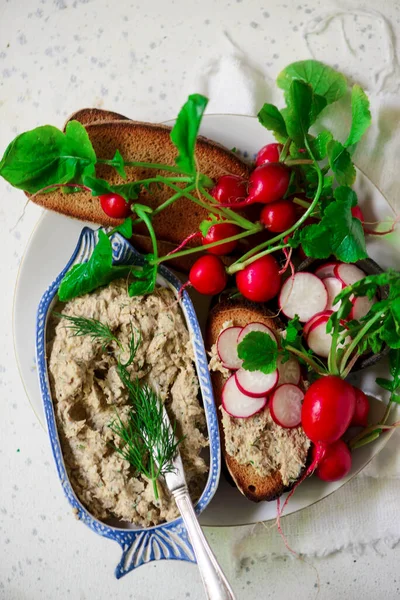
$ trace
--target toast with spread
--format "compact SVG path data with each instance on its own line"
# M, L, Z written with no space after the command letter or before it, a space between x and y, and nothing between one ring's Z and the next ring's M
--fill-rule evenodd
M310 444L301 427L290 429L281 427L275 423L271 417L268 405L256 414L247 418L236 418L229 415L222 405L222 394L224 386L230 374L219 359L216 349L216 345L219 335L225 328L233 326L244 327L252 322L262 323L274 331L278 336L282 325L272 313L261 305L256 305L243 300L218 303L209 313L206 336L207 346L211 355L210 366L211 376L217 408L223 456L228 470L239 490L252 501L274 500L291 488L300 477L306 464Z

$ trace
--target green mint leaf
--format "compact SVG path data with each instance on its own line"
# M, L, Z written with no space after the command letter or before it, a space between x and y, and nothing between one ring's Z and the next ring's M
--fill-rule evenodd
M280 142L285 142L288 136L285 122L283 117L278 108L274 104L265 103L261 109L258 114L258 119L261 124L267 129L273 132L276 139Z
M67 126L65 133L52 126L46 125L21 134L14 139L8 146L0 163L0 175L13 186L30 193L35 193L43 188L52 184L60 184L72 182L81 184L82 176L94 174L94 166L96 162L96 155L85 128L78 121L70 121Z
M391 396L391 401L396 403L399 404L400 404L400 395L393 393Z
M400 383L400 352L398 351L391 350L389 353L389 358L390 372L393 378L397 384L398 386Z
M327 157L328 151L328 144L332 141L333 137L331 132L327 131L323 131L316 136L316 137L312 139L310 137L309 142L310 148L315 159L318 161L322 160Z
M301 80L308 84L312 87L314 94L323 97L326 101L328 105L340 99L347 92L347 82L345 77L330 67L318 61L312 60L305 60L295 62L287 66L277 77L277 85L287 93L293 80Z
M123 197L127 202L138 198L141 190L141 184L136 182L112 185L106 180L99 178L89 176L85 176L83 180L84 185L90 188L93 196L100 196L105 194L114 193Z
M207 219L203 220L200 224L199 229L204 238L205 237L206 237L211 227L221 222L220 218L217 215L210 213Z
M359 142L364 134L371 124L371 115L369 107L369 99L361 87L355 84L352 89L351 99L352 119L351 128L347 139L344 144L345 147L353 146Z
M127 239L131 238L133 234L132 220L131 218L127 218L119 225L113 229L113 233L116 232L120 233L121 235Z
M75 297L83 295L109 283L115 279L127 276L131 270L131 266L114 266L112 263L112 248L110 240L104 232L100 229L99 234L99 239L90 258L86 263L76 264L66 274L62 280L58 292L59 298L63 303Z
M157 265L152 265L148 262L155 257L151 254L146 256L146 262L143 268L137 267L133 269L131 274L133 279L129 286L128 290L129 296L136 296L145 295L153 292L155 288L157 273L158 270Z
M287 109L283 110L288 136L301 148L304 144L304 138L308 131L312 121L313 99L313 92L310 86L302 81L294 79L291 84L287 96Z
M302 333L302 326L299 320L298 315L288 322L286 329L286 335L283 339L289 344L294 345L301 335Z
M364 234L361 222L352 216L351 209L357 202L356 194L350 187L340 186L334 190L334 200L325 209L323 217L319 223L304 227L300 233L300 239L304 252L309 256L316 258L326 258L333 253L339 261L350 263L367 257Z
M324 259L329 257L332 253L332 247L330 237L328 231L322 221L318 224L314 224L304 227L300 232L300 243L304 252L307 256L319 259Z
M329 163L337 181L341 185L353 185L356 177L356 172L349 153L346 149L339 141L331 140L327 146L327 151Z
M113 156L114 167L120 176L124 179L126 179L127 175L126 174L124 162L123 158L119 150L116 150L114 157Z
M266 333L258 331L253 331L246 335L242 341L238 346L238 355L243 361L243 368L250 371L254 371L258 370L266 374L272 373L277 367L277 360L278 352L277 343Z
M381 337L388 346L393 349L400 349L400 336L396 328L396 324L392 316L393 315L388 315L385 320L381 332Z
M175 161L178 167L184 172L190 175L194 175L196 171L195 156L195 148L198 132L204 111L208 102L207 98L199 94L192 94L188 99L181 109L170 135L172 141L178 151L178 155Z
M393 381L389 380L385 378L376 378L376 383L382 388L388 391L393 391Z

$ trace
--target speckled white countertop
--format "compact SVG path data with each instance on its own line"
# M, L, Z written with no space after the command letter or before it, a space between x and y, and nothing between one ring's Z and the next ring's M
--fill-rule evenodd
M225 51L224 32L246 55L255 78L262 82L263 97L254 99L256 104L270 99L270 83L282 67L294 60L310 57L310 51L323 60L338 64L371 90L380 86L391 94L375 101L386 104L375 129L370 135L371 153L360 153L358 162L394 203L399 186L398 149L390 133L399 122L400 104L396 95L400 80L397 60L381 42L381 33L400 39L400 3L389 0L356 2L309 1L264 2L260 0L113 0L1 0L0 5L0 154L15 134L40 124L50 123L61 126L66 116L82 106L104 107L141 120L159 121L173 117L198 78L199 70ZM24 205L23 195L0 182L1 271L0 431L0 600L79 600L119 598L177 600L204 598L196 566L178 562L151 563L117 582L112 572L119 559L120 547L97 536L73 518L61 491L47 439L28 404L15 362L11 326L13 291L19 264L28 238L42 210L28 205L24 218L15 226ZM320 574L320 600L335 600L339 598L399 598L400 577L398 573L400 546L358 547L356 552L348 548L312 561L314 568L288 556L270 557L262 561L250 558L240 569L231 567L238 562L226 547L224 531L208 530L208 536L240 599L267 598L314 598L318 587L315 570ZM347 37L348 55L341 55L343 45L329 46L307 28L311 18L333 12L353 17L353 26L338 33ZM375 27L362 26L364 10L375 17ZM227 112L235 112L235 92L231 93L225 104ZM395 158L388 160L383 144ZM352 509L363 499L354 497ZM218 107L225 105L219 96Z

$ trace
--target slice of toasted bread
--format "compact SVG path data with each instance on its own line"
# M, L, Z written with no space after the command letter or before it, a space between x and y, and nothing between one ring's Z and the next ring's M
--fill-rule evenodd
M69 121L76 120L83 124L85 126L97 122L102 121L100 122L119 120L123 121L130 120L129 118L125 116L115 112L97 108L84 108L72 113L66 121L63 130L66 126Z
M239 490L252 501L270 501L276 499L292 486L284 486L281 474L279 470L274 471L264 478L251 464L241 464L226 451L224 431L222 424L221 411L222 390L226 379L222 373L212 371L211 376L217 409L221 439L222 452L229 472ZM232 321L234 325L242 327L252 322L261 322L274 330L282 328L282 324L278 318L273 316L263 305L258 305L242 300L219 303L210 311L206 331L206 343L208 350L215 344L225 322Z
M137 161L173 165L176 154L176 150L170 139L170 128L164 125L160 125L122 120L118 114L118 119L111 121L101 121L103 115L96 109L86 109L72 115L83 120L97 155L100 159L112 159L118 149L126 161ZM177 243L198 229L200 222L207 217L208 211L185 198L181 198L152 219L157 237L162 240ZM33 201L49 209L73 217L107 226L119 224L121 221L109 217L102 211L99 199L92 196L90 192L80 192L72 194L67 194L57 191L52 193L36 195ZM217 179L222 175L227 173L248 177L250 169L238 156L218 144L199 136L196 148L196 157L200 171L213 179ZM140 202L156 208L175 193L165 185L155 188L150 192L144 191L140 198ZM99 165L97 171L98 176L108 180L112 185L125 182L111 166ZM129 181L154 177L159 171L140 168L126 168ZM143 225L139 225L136 230L143 235L147 233ZM170 173L162 172L165 177Z

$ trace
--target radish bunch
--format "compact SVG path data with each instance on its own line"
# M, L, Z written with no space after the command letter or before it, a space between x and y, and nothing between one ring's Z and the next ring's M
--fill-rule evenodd
M302 406L301 423L306 435L314 444L312 455L313 460L307 471L307 475L315 471L316 475L324 481L335 481L346 476L351 469L351 456L350 451L345 443L341 438L348 428L354 426L366 426L369 410L369 402L367 397L363 392L337 376L329 375L314 382L306 392Z
M238 354L238 346L250 332L261 332L270 336L273 341L278 342L275 333L263 323L253 322L242 328L234 326L228 327L221 332L217 340L217 353L224 367L233 372L226 382L222 392L222 405L226 412L236 418L247 418L261 411L270 400L271 417L279 425L286 428L298 427L301 420L301 407L304 395L299 385L301 377L300 366L296 359L290 358L285 362L278 358L277 368L270 373L265 373L259 370L248 370L243 368L243 363Z
M332 336L326 332L327 323L333 311L338 311L341 302L334 303L335 297L346 287L365 277L365 273L355 265L335 262L331 262L319 266L314 273L300 272L286 280L281 289L279 296L279 304L282 311L288 318L294 318L296 314L304 325L303 331L305 339L310 349L317 355L323 358L328 358L331 347ZM375 299L370 300L365 296L353 298L353 306L348 318L358 320L367 314ZM348 337L341 342L345 346L352 340Z

